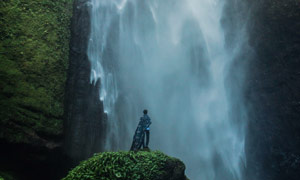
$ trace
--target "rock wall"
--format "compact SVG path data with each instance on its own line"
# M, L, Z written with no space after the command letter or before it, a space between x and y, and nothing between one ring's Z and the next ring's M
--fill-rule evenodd
M90 77L91 67L87 55L88 42L90 33L90 13L89 15L90 6L87 0L74 0L74 8L71 29L70 56L67 85L66 87L65 118L64 128L65 138L64 148L67 155L76 161L82 160L88 158L94 153L102 150L105 132L105 123L107 118L103 108L103 104L100 100L99 96L100 80L90 83Z
M47 178L53 179L59 172L61 168L60 163L63 158L60 155L63 136L64 95L69 55L70 23L70 19L72 15L72 6L73 0L58 0L60 1L46 0L41 1L33 0L2 0L0 3L0 175L2 171L12 171L22 179L36 179L41 174L45 173L45 169L58 173L51 173Z
M74 162L90 157L93 153L101 151L103 140L106 116L103 111L103 105L99 98L100 81L90 83L90 65L86 53L90 28L89 5L87 0L62 0L58 1L46 0L42 2L33 0L6 0L0 2L0 32L1 36L0 49L0 107L0 139L1 151L0 172L9 171L16 173L17 178L39 179L46 170L55 172L48 176L49 179L55 179L64 173L64 169ZM61 148L63 144L65 156Z
M45 146L49 146L48 141L62 135L63 115L64 110L63 107L64 91L66 78L66 71L68 63L68 48L70 32L69 27L72 10L72 0L63 0L56 2L49 0L38 2L34 0L6 0L0 2L0 32L1 36L0 47L0 108L0 139L10 142L19 143L29 143L36 142Z
M234 62L234 67L231 71L230 77L235 79L234 86L230 86L231 90L242 88L244 94L242 98L246 104L248 112L248 120L246 140L246 152L247 160L244 174L246 180L280 180L285 179L292 180L297 179L300 175L300 108L300 30L300 2L296 0L246 0L240 1L228 0L224 9L225 18L222 19L227 39L227 44L228 48L234 48L235 42L238 37L247 41L241 44L242 50ZM239 37L239 32L244 29L246 31L244 35ZM235 82L244 82L241 84Z
M248 179L279 180L291 180L298 179L300 175L300 74L300 1L296 0L248 0L248 6L251 12L248 23L249 43L255 52L254 57L252 58L248 67L245 95L248 103L249 115L249 121L247 139L247 168L248 170L246 175Z

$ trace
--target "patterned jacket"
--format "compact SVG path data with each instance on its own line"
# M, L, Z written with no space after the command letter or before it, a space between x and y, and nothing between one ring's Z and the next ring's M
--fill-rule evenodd
M152 122L151 121L150 117L146 114L144 114L144 116L140 118L141 123L142 122L144 129L145 130L150 130L150 128L149 128Z

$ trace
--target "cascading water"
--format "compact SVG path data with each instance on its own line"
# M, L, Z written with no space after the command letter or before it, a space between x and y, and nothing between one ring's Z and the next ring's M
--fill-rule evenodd
M101 87L100 96L104 103L104 108L108 115L108 132L105 146L107 150L129 149L134 131L144 108L149 110L149 115L152 119L150 147L182 159L187 166L187 174L191 179L212 180L241 179L241 165L244 155L244 120L232 121L231 99L228 95L228 86L225 81L228 76L228 71L235 54L225 48L225 37L221 24L222 11L225 0L91 0L92 7L91 16L91 32L88 55L92 65L91 82L101 78Z

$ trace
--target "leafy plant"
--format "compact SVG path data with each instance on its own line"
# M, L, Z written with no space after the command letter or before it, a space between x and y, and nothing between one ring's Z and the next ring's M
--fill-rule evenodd
M136 153L131 151L129 152L119 151L121 152L107 152L95 154L93 157L85 161L82 161L79 165L69 172L69 174L62 180L128 180L128 179L132 180L137 179L148 180L159 179L158 177L165 175L166 171L165 170L167 163L174 162L174 163L179 162L184 166L182 162L175 158L170 157L158 151L149 152L141 151Z

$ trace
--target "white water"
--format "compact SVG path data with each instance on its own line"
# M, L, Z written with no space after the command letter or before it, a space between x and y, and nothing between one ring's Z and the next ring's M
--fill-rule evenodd
M187 165L187 174L191 179L200 180L226 180L241 179L241 166L244 155L244 120L232 121L233 113L228 86L225 80L228 76L228 72L235 54L225 48L225 37L220 21L225 0L91 0L92 8L91 16L92 24L88 53L92 65L91 82L96 79L101 78L101 98L104 102L104 110L108 113L109 127L106 146L106 150L128 150L131 144L133 134L143 110L147 108L152 119L150 146L153 149L158 149L170 155L180 158Z

